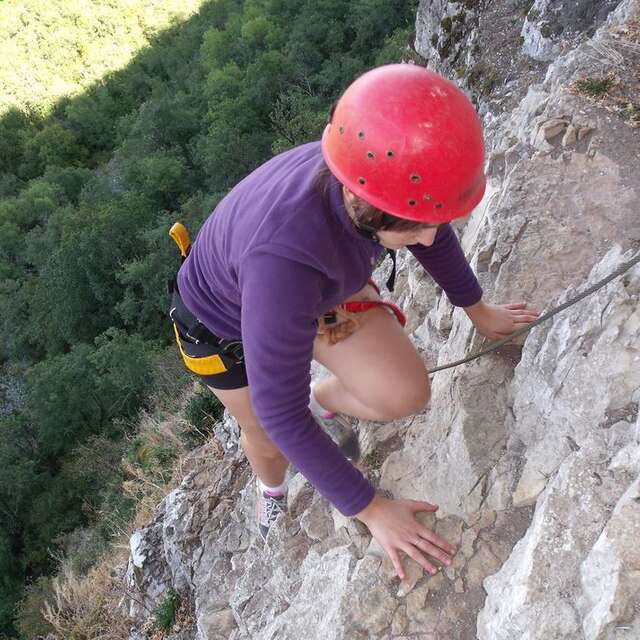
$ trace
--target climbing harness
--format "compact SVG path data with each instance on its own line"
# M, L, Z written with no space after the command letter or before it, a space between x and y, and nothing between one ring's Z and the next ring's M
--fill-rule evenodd
M191 371L200 375L213 375L229 371L232 367L244 363L244 355L241 341L222 339L215 335L186 308L179 294L177 276L168 281L168 290L171 297L171 306L169 314L173 324L174 333L179 350L187 368ZM190 251L191 245L188 231L183 224L176 222L171 228L169 233L179 247L181 255L181 264L185 260Z
M640 262L640 252L631 259L623 264L611 274L573 298L549 311L527 326L520 329L505 338L491 344L486 348L463 359L444 365L433 368L429 370L429 376L436 372L455 367L478 358L508 343L514 339L528 332L534 327L538 325L598 290L617 277L623 274L632 267Z
M177 276L168 281L168 291L172 298L169 314L172 321L176 342L185 364L189 370L200 375L214 375L227 372L233 366L244 362L243 346L240 340L225 340L216 336L186 308L179 294ZM338 324L338 316L360 313L379 306L388 310L396 317L401 326L405 326L406 318L398 306L389 302L378 300L345 302L322 316L324 325L329 326ZM188 231L182 223L176 222L171 228L169 233L176 243L180 251L182 264L189 254L191 247ZM387 286L391 283L391 291L395 277L395 252L392 253L394 268ZM380 288L370 278L369 282L380 295Z
M338 309L348 313L358 313L366 311L379 306L389 310L396 318L403 328L406 323L406 317L398 306L393 303L380 300L371 300L367 301L355 301L345 302L337 306L337 308L323 315L324 324L328 325L335 324L338 320ZM376 283L370 278L368 282L380 295L380 290Z

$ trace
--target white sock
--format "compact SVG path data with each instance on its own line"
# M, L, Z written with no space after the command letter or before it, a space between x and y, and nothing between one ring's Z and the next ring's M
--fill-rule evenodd
M319 381L311 382L310 391L310 395L309 408L312 414L320 416L324 418L331 418L335 416L334 412L329 411L320 405L315 396L315 388Z
M283 483L275 487L271 487L264 484L258 477L258 485L261 492L266 491L272 495L285 494L287 489L287 479L284 480Z

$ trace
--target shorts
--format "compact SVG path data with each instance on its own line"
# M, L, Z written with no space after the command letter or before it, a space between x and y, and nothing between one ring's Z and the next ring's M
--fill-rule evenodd
M185 364L190 371L195 374L208 386L214 389L229 390L242 388L248 386L247 374L244 359L240 362L230 353L225 353L225 347L233 352L242 354L242 346L240 340L232 341L223 340L222 345L207 344L210 342L217 342L222 339L208 331L186 307L183 302L176 286L173 291L169 315L173 323L176 342ZM206 338L206 343L201 339L196 342L194 336L194 326L198 331L197 336Z

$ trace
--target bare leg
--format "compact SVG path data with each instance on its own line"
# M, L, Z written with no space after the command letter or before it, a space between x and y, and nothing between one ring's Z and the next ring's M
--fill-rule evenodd
M315 397L319 404L325 409L329 411L342 413L351 416L366 420L375 421L384 421L386 418L385 414L364 404L348 391L338 378L332 375L318 383L315 387Z
M265 485L273 487L283 483L289 462L276 446L272 442L261 426L251 404L249 392L249 387L232 390L221 390L208 387L224 405L238 422L241 428L240 443L255 474Z
M359 314L359 326L353 334L338 343L330 345L316 337L314 344L314 358L332 372L333 376L319 383L316 388L316 399L325 409L368 420L383 421L391 420L421 412L430 398L430 384L424 363L406 334L395 318L379 307Z

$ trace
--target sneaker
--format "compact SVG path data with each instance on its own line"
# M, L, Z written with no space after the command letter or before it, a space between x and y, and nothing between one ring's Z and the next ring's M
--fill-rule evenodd
M333 412L324 410L314 398L314 390L317 382L312 382L309 407L313 416L325 430L347 458L354 463L358 461L360 456L360 449L357 435L354 430L351 424L345 417Z
M279 514L286 511L287 507L287 499L286 494L273 495L266 491L262 491L258 485L258 497L256 505L256 517L258 524L259 533L263 540L266 540L269 531L271 526L275 521Z
M360 457L360 449L358 437L351 424L347 419L339 414L330 414L320 415L313 413L314 417L325 430L347 458L354 463L358 461Z

